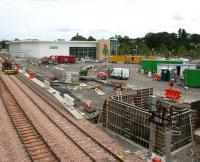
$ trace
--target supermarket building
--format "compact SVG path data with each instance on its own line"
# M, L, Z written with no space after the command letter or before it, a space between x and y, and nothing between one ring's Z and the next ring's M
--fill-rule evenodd
M31 40L17 41L9 42L8 45L8 50L10 55L14 57L19 57L28 58L30 57L39 58L47 56L47 57L53 55L73 55L79 58L101 59L105 59L105 55L104 48L107 47L107 55L115 54L117 51L117 47L118 47L116 38L112 40L108 40L88 41L49 41Z

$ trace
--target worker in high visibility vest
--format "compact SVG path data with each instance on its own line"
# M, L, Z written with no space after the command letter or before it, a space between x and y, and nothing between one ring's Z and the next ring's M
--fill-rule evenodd
M174 79L171 79L169 83L169 84L171 90L174 85Z

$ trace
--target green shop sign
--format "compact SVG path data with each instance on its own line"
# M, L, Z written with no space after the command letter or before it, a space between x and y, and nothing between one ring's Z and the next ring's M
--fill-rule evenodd
M49 49L58 49L58 46L56 45L51 45L50 44Z

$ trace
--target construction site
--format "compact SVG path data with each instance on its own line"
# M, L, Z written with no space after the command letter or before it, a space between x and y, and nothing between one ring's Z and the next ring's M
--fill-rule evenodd
M200 22L199 1L193 0L187 1L175 0L156 1L138 0L23 0L0 0L0 20L1 24L0 31L0 162L200 162L200 32L199 28Z
M149 65L142 69L143 65L138 63L138 56L136 63L126 62L114 63L89 61L75 61L75 58L66 59L65 57L54 57L38 59L17 58L1 55L2 69L1 77L3 82L12 94L15 99L23 98L23 95L18 94L12 90L7 83L17 84L19 90L28 95L34 104L39 104L39 98L45 98L50 105L59 105L58 111L65 115L69 116L70 120L79 125L81 122L85 123L78 128L85 132L89 138L93 138L98 141L98 145L102 147L106 150L101 155L91 154L87 147L82 146L70 132L65 132L65 127L59 126L76 145L87 155L84 160L77 156L77 161L90 161L86 158L103 161L111 158L111 154L116 161L148 161L185 162L192 161L196 162L200 161L200 97L200 88L186 88L186 85L182 86L180 79L176 76L176 82L171 86L167 80L158 80L158 76L154 72ZM65 161L63 155L59 150L55 151L56 147L52 148L51 142L47 140L47 144L49 148L54 155L54 159L60 159ZM58 120L67 120L55 116L51 109L53 117L49 116L54 124ZM45 107L38 105L43 113L50 113ZM116 141L113 143L109 142L111 149L105 144L105 138L109 141ZM39 125L35 127L39 133L43 127L40 128L40 119L38 118ZM24 110L28 117L31 113L31 109ZM46 138L45 127L41 136L45 140ZM30 158L34 158L29 147L25 145L30 153ZM176 62L170 61L171 64L179 66L180 62ZM37 93L38 97L32 98L31 93ZM96 132L90 132L89 126L94 128ZM25 92L28 87L35 92ZM30 119L35 125L34 115ZM19 105L23 106L25 103L19 101ZM6 101L2 92L1 98ZM79 135L82 140L86 138ZM65 144L61 146L65 149ZM170 63L167 60L166 65ZM88 145L91 142L87 141Z

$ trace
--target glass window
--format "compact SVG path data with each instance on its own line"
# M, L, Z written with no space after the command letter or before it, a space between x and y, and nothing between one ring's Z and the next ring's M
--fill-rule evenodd
M70 47L70 55L73 55L79 58L88 58L95 59L96 57L96 47Z

